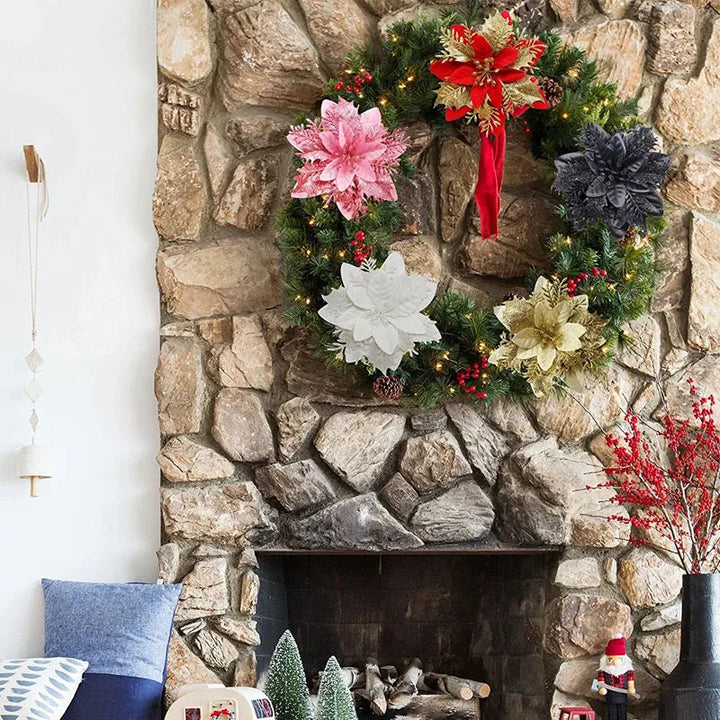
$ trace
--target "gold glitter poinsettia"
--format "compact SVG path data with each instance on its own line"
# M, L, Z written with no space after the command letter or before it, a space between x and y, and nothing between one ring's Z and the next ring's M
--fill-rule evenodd
M592 367L605 341L602 333L606 321L588 311L588 297L584 295L569 297L563 282L552 283L542 276L537 282L530 298L515 298L494 308L495 314L509 332L499 347L490 354L489 362L499 367L515 370L527 378L536 396L543 397L553 386L555 378L565 380Z

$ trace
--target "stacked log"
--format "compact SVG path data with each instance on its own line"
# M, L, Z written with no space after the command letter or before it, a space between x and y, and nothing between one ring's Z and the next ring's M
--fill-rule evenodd
M415 657L407 664L402 673L398 673L395 666L380 666L376 657L369 657L364 668L352 667L342 667L343 677L347 686L352 692L359 709L367 709L375 717L400 717L406 720L480 720L479 700L490 696L490 686L482 682L439 673L424 672L421 660Z

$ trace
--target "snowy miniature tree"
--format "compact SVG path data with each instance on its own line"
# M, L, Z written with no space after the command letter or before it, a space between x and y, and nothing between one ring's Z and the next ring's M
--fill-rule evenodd
M297 644L290 631L286 630L278 642L270 659L265 686L265 692L272 702L275 710L277 720L312 720L312 715L307 684L304 669Z
M321 679L317 704L317 715L316 720L358 720L351 694L344 681L340 667L334 655L328 661Z

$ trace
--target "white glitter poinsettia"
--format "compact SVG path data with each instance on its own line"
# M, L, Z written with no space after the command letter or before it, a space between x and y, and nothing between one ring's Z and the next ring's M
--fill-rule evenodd
M345 263L341 267L342 286L333 290L324 298L327 303L319 312L320 317L337 327L338 344L346 362L355 363L364 360L383 373L397 369L405 352L411 351L416 344L439 341L441 336L434 322L420 312L431 303L438 285L426 276L406 273L403 257L398 253L390 253L381 268L364 269Z

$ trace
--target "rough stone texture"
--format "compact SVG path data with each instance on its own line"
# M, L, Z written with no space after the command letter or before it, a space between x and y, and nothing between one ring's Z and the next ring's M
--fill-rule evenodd
M191 136L197 136L201 128L202 108L202 96L186 89L174 83L160 83L158 90L158 97L160 104L160 116L163 123L168 129L182 132Z
M212 667L224 670L228 669L232 663L236 660L239 655L238 651L232 643L221 635L211 630L203 629L194 637L194 644L198 654L202 657L206 664Z
M522 448L507 458L500 471L496 491L499 536L506 542L533 545L562 545L569 541L574 545L583 545L610 547L620 544L622 530L613 526L605 520L606 515L623 512L620 508L608 505L608 490L585 490L586 485L591 484L594 473L599 473L601 467L594 457L578 449L561 450L554 438L547 438Z
M405 417L388 413L368 411L360 412L339 412L327 419L315 438L314 444L323 459L346 483L359 492L364 492L371 488L379 478L388 457L401 438L405 424Z
M160 252L158 256L158 277L168 312L191 320L214 315L239 313L256 311L277 306L282 302L282 292L280 280L280 257L277 249L268 243L259 241L238 240L230 244L198 249Z
M437 228L437 222L435 210L436 204L436 189L433 176L429 172L426 164L421 161L415 173L409 178L400 175L396 177L395 181L398 197L398 202L400 214L400 235L417 235L430 236L435 235Z
M656 257L661 267L656 279L657 288L650 302L650 312L666 312L685 307L687 290L690 283L689 264L689 236L690 214L683 210L673 210L672 206L666 205L666 228L664 232L664 242ZM685 347L684 336L680 344L679 338L669 327L671 343L678 347ZM684 322L685 315L683 311L682 316Z
M205 135L203 146L214 209L216 209L230 178L233 161L232 150L221 133L217 131L213 125L208 124Z
M460 477L472 473L472 468L464 456L457 441L451 433L444 430L408 439L400 461L400 471L412 486L422 495L450 486Z
M343 500L305 519L293 519L288 524L288 544L294 547L309 549L323 548L328 549L361 549L367 551L412 549L423 545L419 538L406 530L379 502L374 494L369 493L349 499Z
M603 559L602 566L603 576L605 581L613 585L617 583L618 564L616 559L612 557Z
M176 582L178 576L180 561L180 553L178 545L174 543L165 543L158 549L156 553L158 564L158 579L164 584L172 584Z
M212 53L210 37L210 25L209 10L204 0L158 0L157 9L157 49L158 61L161 71L172 78L192 85L200 82L208 76L212 69Z
M692 5L671 0L670 1L653 5L651 10L648 37L647 70L658 75L685 75L691 73L696 63L697 49L695 38L695 9Z
M623 18L627 13L629 8L634 4L634 0L599 0L599 6L602 13L612 18L617 19Z
M487 416L497 427L513 436L518 440L525 443L531 443L539 438L539 434L532 423L523 407L513 400L501 397L493 401L487 410Z
M328 478L324 471L311 459L307 459L284 466L275 464L258 469L256 473L256 483L265 497L275 497L286 510L293 512L324 503L334 498L334 494Z
M473 480L468 480L460 483L437 498L421 504L413 516L411 528L416 535L428 543L460 543L483 539L490 532L495 515L491 501Z
M563 658L573 658L603 652L608 640L617 635L630 636L633 629L630 607L614 600L580 594L568 594L553 600L549 605L544 639L547 650Z
M173 630L171 636L168 650L164 702L167 709L179 696L179 690L184 686L190 684L222 684L220 677L206 666L187 646L177 631Z
M690 257L692 273L687 329L687 340L689 345L698 350L713 352L720 352L720 276L717 271L720 266L720 225L695 211L692 216L690 247Z
M441 214L440 218L442 238L447 242L456 239L462 227L461 222L465 215L466 208L473 195L477 179L477 153L467 144L456 138L447 138L441 145L439 162L440 184L439 193Z
M662 680L670 674L679 661L681 632L679 628L660 635L650 635L639 638L635 645L635 653L645 664L652 674Z
M660 373L661 330L657 321L651 315L644 315L637 319L629 322L624 326L624 331L632 340L617 353L617 360L625 366L652 377L658 377Z
M300 5L305 16L310 36L318 50L322 59L332 74L336 77L345 66L346 57L349 51L357 47L361 47L371 42L373 35L371 25L366 16L352 0L300 0Z
M445 429L447 425L447 417L443 409L436 409L414 413L410 418L411 427L414 431L425 434Z
M165 478L172 482L190 482L222 479L231 477L235 470L233 463L211 448L187 436L177 436L171 438L165 445L157 457L157 461Z
M221 225L231 225L243 230L253 232L262 229L268 221L276 197L277 177L277 157L266 154L259 158L249 158L240 161L235 170L222 198L218 204L213 218Z
M668 603L677 598L682 588L683 570L675 564L663 559L653 551L637 547L620 560L619 567L619 585L634 610L639 610Z
M664 191L668 200L685 207L701 209L715 212L720 211L720 162L706 151L693 149L685 152L681 157L678 171L665 187Z
M539 424L547 431L554 434L568 442L576 442L597 431L596 421L604 428L613 424L623 417L629 401L634 393L634 381L627 373L612 365L605 377L601 376L585 377L580 388L572 388L573 398L566 394L560 395L553 395L533 406Z
M224 451L235 460L243 462L257 462L274 459L274 448L272 432L261 403L257 395L251 391L232 388L227 388L220 391L216 399L214 417L213 436Z
M419 496L415 489L410 485L400 473L395 473L381 491L379 495L381 499L391 510L400 519L407 522L419 503Z
M669 606L660 608L649 613L641 619L641 629L647 632L659 630L664 628L681 622L682 616L682 603L678 601Z
M207 385L202 366L202 353L198 342L192 338L179 337L166 339L162 344L155 376L155 394L157 399L161 434L166 435L200 432L203 420L203 406L207 389Z
M441 257L433 239L429 238L424 238L402 240L394 243L390 246L390 250L397 252L403 256L407 273L426 275L436 282L440 280L443 272Z
M645 56L646 40L642 27L636 22L628 19L609 19L588 24L571 33L567 32L560 33L576 46L586 51L588 55L601 63L606 71L605 76L609 81L617 84L619 98L635 98L640 87Z
M273 381L273 365L271 353L264 336L262 326L258 316L234 316L233 321L233 339L231 344L221 347L217 355L217 373L220 384L225 387L248 388L269 391Z
M229 607L229 597L226 579L227 562L225 558L215 558L198 561L193 569L182 581L183 586L175 615L175 622L182 622L212 615L222 615Z
M164 529L167 536L244 546L268 538L275 530L272 513L263 502L259 492L251 482L245 482L220 486L216 485L202 488L174 489L162 488L161 501Z
M577 16L578 4L577 0L550 0L550 5L555 14L561 22L574 22Z
M668 142L684 145L702 145L720 139L720 115L715 111L716 101L720 95L720 24L716 20L706 51L705 64L698 77L687 80L676 78L669 78L665 84L658 108L656 119L656 127Z
M518 196L506 191L501 196L502 205L499 222L499 235L496 242L488 242L479 236L479 227L476 222L465 244L464 253L465 266L470 273L508 278L523 277L530 267L535 266L542 268L547 261L543 240L546 230L554 220L554 202L547 197L538 193L526 191Z
M276 417L279 434L279 450L281 458L287 461L291 459L299 450L318 426L320 421L320 417L311 404L306 398L296 397L282 404L276 412Z
M240 110L244 104L301 108L310 108L320 96L325 81L319 68L317 51L278 0L264 0L258 4L220 19L219 28L221 38L217 82L220 98L228 111Z
M415 0L366 0L366 3L376 15L381 16L408 8L415 4Z
M603 583L598 562L595 558L585 557L587 558L567 559L562 560L558 566L554 580L555 584L567 588L579 589L597 587Z
M261 640L259 633L257 631L255 621L241 621L225 616L213 619L213 624L218 630L231 639L249 646L256 646L260 644Z
M709 355L686 367L665 386L668 412L676 417L687 417L688 399L689 398L687 380L692 378L696 385L701 396L713 394L716 398L720 397L720 358ZM714 410L714 418L716 423L720 423L720 407L716 404ZM665 414L663 409L659 414Z
M255 651L249 651L242 654L235 664L233 679L233 683L235 687L255 687L257 679L257 661Z
M310 399L314 402L353 407L358 406L363 408L380 405L397 404L380 398L369 392L360 392L351 376L330 371L308 348L306 334L301 333L284 344L281 352L289 366L285 377L289 393Z
M464 296L473 301L477 309L491 311L496 302L494 296L482 289L483 281L478 278L470 278L475 282L481 285L480 287L472 282L467 282L453 277L448 285L448 290Z
M474 467L478 469L484 478L489 484L494 485L496 480L500 465L504 457L510 450L510 445L504 435L493 428L476 408L468 404L457 403L446 406L447 412L460 433L465 444L470 461Z
M244 115L232 118L227 121L225 128L226 135L237 155L242 156L256 150L262 150L284 146L287 134L292 123L279 118L275 115L262 113L263 114Z
M259 594L260 583L258 575L253 570L247 570L242 577L240 585L240 596L239 609L241 613L248 615L253 615L256 613Z
M192 141L179 135L169 134L163 138L158 157L158 170L153 199L153 217L156 229L160 236L169 241L182 240L196 240L199 235L207 198L203 176Z

